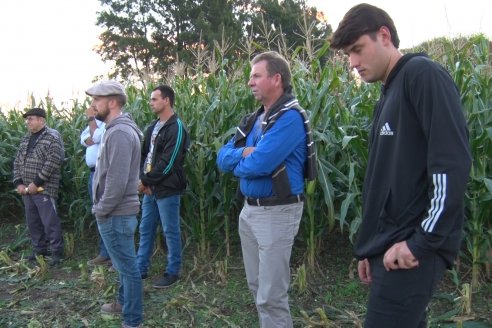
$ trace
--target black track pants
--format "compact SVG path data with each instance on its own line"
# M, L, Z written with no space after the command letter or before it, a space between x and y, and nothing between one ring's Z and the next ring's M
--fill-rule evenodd
M446 268L445 261L438 255L434 254L430 254L419 261L419 267L407 270L402 269L396 270L386 271L383 265L383 256L379 256L371 259L369 259L372 277L371 287L365 324L365 328L426 328L426 308L437 285L441 279Z

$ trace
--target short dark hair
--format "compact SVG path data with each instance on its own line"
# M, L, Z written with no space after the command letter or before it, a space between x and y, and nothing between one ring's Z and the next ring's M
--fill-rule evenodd
M287 60L275 51L267 51L269 52L264 52L257 55L252 59L251 64L253 65L261 61L267 61L266 69L270 77L278 73L281 75L282 81L283 91L290 92L292 88L291 85L291 72Z
M174 105L175 97L175 93L173 89L170 86L166 85L160 85L156 87L151 91L160 91L161 93L161 97L164 98L169 98L170 104L172 108Z
M398 48L400 42L396 28L392 19L385 11L377 7L364 3L362 3L351 8L345 15L331 38L331 47L335 49L341 49L352 44L363 35L368 34L374 39L375 33L383 26L387 27L391 34L391 40L394 46Z
M107 96L102 96L100 97L105 97L113 99L117 102L120 107L123 107L126 103L127 98L126 97L125 95L111 95Z

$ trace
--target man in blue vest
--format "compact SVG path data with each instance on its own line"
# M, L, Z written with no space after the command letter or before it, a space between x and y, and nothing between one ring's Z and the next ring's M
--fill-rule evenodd
M307 163L314 163L314 147L309 131L308 121L304 111L299 108L297 99L291 94L291 75L288 62L276 52L267 52L257 55L252 61L252 69L248 84L254 96L261 106L257 111L243 118L236 134L218 153L217 164L222 171L231 172L240 179L240 191L245 197L244 206L239 217L239 232L247 281L254 298L259 316L260 327L293 327L288 301L288 289L290 282L290 269L289 264L294 239L297 233L303 210L303 201L304 179L315 173L306 171Z

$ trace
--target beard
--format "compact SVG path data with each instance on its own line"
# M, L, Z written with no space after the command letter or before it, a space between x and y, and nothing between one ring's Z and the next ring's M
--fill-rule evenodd
M105 121L109 114L109 111L105 111L105 112L98 111L95 115L95 117L97 120L105 122Z

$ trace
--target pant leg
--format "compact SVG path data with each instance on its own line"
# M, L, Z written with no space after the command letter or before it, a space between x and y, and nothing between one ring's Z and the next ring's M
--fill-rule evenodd
M241 211L239 217L239 233L241 244L244 267L247 281L248 287L252 294L256 305L257 299L259 267L259 246L255 235L254 235L251 223L249 210L251 207L245 205Z
M248 209L249 215L247 219L252 232L258 244L258 255L259 261L257 283L256 304L259 314L261 328L289 328L293 326L288 300L288 289L290 282L290 258L294 239L297 234L302 213L303 203L285 205L262 207L245 205Z
M446 267L444 260L438 254L428 254L419 261L419 267L408 270L396 270L386 271L383 264L383 260L382 256L377 257L369 260L371 269L372 279L367 312L365 323L365 328L426 328L426 309L438 283L441 279L445 271Z
M49 242L52 253L63 254L64 246L60 217L59 219L56 209L56 204L54 198L43 194L35 194L29 196L34 202L42 222L44 229L45 235Z
M123 304L123 319L125 324L132 326L138 326L143 320L143 286L139 269L137 263L134 238L137 225L137 221L136 216L115 216L105 219L98 219L98 227L110 255L112 262L119 274L120 280L118 303Z
M105 258L109 258L109 255L105 246L102 238L99 233L99 255ZM89 175L88 184L88 189L91 202L92 204L93 200L93 195L92 188L94 173L93 171L90 171Z
M137 262L141 274L147 274L150 266L150 258L153 253L156 230L159 221L158 220L159 214L156 202L154 196L144 195L142 203L142 215L139 227L139 245L137 255Z
M46 254L48 249L48 241L47 241L43 225L39 213L32 196L28 195L22 196L24 203L26 220L26 224L29 230L33 251L38 254Z
M182 257L182 247L180 225L180 194L171 196L156 200L157 205L159 210L159 214L166 243L168 252L167 260L166 273L173 275L178 275L181 269Z

